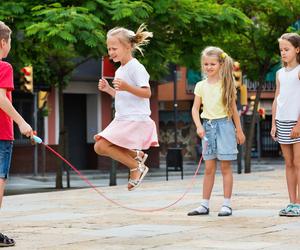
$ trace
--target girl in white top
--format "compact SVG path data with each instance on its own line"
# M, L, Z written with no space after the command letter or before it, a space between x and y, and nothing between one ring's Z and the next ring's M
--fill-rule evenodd
M282 61L285 66L277 72L276 79L276 88L275 97L272 108L272 125L271 134L272 138L280 143L281 149L285 160L286 170L286 178L290 202L290 204L279 212L279 216L300 216L300 64L300 36L295 33L285 33L279 39L279 45Z
M158 140L155 122L149 117L151 113L149 99L151 95L151 91L149 83L149 75L144 66L138 60L133 57L133 51L138 50L142 53L140 46L148 43L148 38L152 37L152 33L145 30L146 26L142 24L136 32L123 28L115 28L109 31L107 35L107 43L108 53L111 59L115 62L120 62L121 66L116 70L112 88L105 78L100 79L98 87L100 91L103 91L115 98L115 107L116 111L114 120L101 132L94 137L96 142L94 146L95 152L100 155L107 156L122 163L130 169L130 176L128 185L129 192L139 186L142 180L148 171L148 167L144 164L148 156L142 150L147 149L151 146L158 146Z

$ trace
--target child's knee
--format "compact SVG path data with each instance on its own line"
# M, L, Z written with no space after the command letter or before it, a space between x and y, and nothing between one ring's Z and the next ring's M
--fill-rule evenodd
M294 166L293 161L286 160L285 164L287 169L290 169L294 167L295 165Z
M214 175L215 175L216 169L214 168L205 168L205 175L209 176Z
M228 164L221 166L221 172L223 176L227 175L231 175L232 174L232 170L231 165L226 165Z
M94 151L99 155L105 155L106 153L106 147L101 141L100 139L99 141L97 141L94 145Z
M300 163L299 159L294 159L293 163L297 170L299 171L300 169Z

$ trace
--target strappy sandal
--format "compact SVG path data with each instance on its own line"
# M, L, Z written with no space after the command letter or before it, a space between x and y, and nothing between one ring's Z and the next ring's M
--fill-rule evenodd
M292 209L294 204L288 204L287 207L284 208L279 211L279 216L287 216L287 213Z
M137 168L130 169L130 172L137 171L139 171L141 174L139 178L140 179L132 179L130 178L128 182L128 190L131 191L138 187L141 183L143 179L149 170L149 168L143 164L142 165L139 161Z
M12 239L8 237L7 236L0 233L0 247L6 247L13 246L15 245L15 241Z
M134 159L142 164L144 164L146 161L148 157L148 154L144 153L143 157L140 156L140 153L143 151L139 150L135 150L136 152L136 157Z
M300 207L299 205L295 205L295 204L288 210L287 211L286 216L289 217L299 217L300 215Z

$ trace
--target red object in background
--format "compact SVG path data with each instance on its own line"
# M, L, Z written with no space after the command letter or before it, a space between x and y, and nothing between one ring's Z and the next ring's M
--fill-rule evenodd
M32 73L27 69L29 67L23 67L21 70L22 73L24 73L24 75L28 76Z
M260 108L258 111L259 114L261 118L265 119L265 109L264 108Z
M110 61L108 56L104 56L106 57L102 57L102 77L104 78L113 79L115 74L116 69L114 64Z

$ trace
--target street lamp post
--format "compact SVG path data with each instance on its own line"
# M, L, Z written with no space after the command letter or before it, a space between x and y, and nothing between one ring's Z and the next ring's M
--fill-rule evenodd
M177 118L178 114L177 93L177 72L176 67L173 72L173 79L174 83L173 94L173 102L174 118L174 143L176 148L178 147L177 140Z

